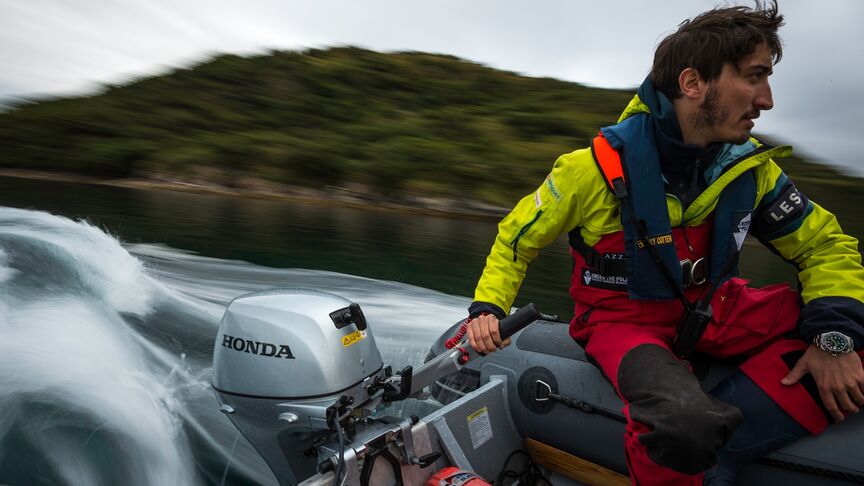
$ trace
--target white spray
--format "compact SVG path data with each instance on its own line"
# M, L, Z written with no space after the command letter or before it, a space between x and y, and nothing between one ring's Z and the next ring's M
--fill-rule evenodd
M104 441L111 470L127 484L192 484L198 482L179 416L179 404L157 366L138 343L135 331L121 318L121 313L144 317L152 308L152 299L158 288L135 259L115 240L93 226L38 212L0 208L0 336L0 410L0 441L2 454L9 454L24 441L50 462L56 475L69 484L106 484L105 465L93 462L90 439Z

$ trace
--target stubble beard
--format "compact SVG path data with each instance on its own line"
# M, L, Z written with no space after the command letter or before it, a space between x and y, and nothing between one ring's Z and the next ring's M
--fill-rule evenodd
M723 110L718 107L718 102L719 94L715 88L709 88L705 98L699 105L697 112L691 116L692 126L698 131L709 135L710 142L729 142L739 144L749 140L749 132L738 137L733 138L725 134L719 133L718 129L731 118L728 110Z
M714 128L727 119L729 115L728 112L722 111L717 107L717 100L719 96L717 90L713 88L709 88L705 98L698 106L698 110L692 117L693 126L699 130L709 130Z

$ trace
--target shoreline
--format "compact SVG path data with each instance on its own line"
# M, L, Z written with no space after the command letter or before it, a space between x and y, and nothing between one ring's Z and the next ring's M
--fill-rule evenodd
M44 181L86 184L144 190L159 190L278 201L288 201L309 204L355 208L402 211L450 218L489 221L499 221L510 209L479 202L427 196L404 197L399 200L390 200L378 197L365 188L329 186L319 189L297 186L291 186L260 180L246 181L245 187L230 187L212 182L200 181L193 182L165 177L153 178L100 178L71 173L33 170L0 168L0 177Z

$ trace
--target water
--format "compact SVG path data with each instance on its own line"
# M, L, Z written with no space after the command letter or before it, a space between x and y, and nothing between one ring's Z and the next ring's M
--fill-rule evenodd
M3 284L0 353L0 484L197 484L218 482L230 455L230 482L273 483L265 466L242 438L235 445L236 431L220 413L210 386L212 347L221 314L231 297L270 287L304 287L335 292L363 305L384 359L398 367L421 361L433 339L462 316L469 299L398 283L317 270L267 268L244 262L207 258L161 245L134 244L124 248L117 240L92 225L34 211L0 207L0 280Z
M218 258L245 261L270 267L317 269L407 283L453 295L470 296L483 267L487 253L496 233L496 222L463 220L394 211L362 209L317 205L160 191L151 191L88 185L0 178L0 205L38 209L75 219L84 218L127 243L158 243ZM545 312L566 315L572 309L567 292L571 262L563 237L544 252L532 266L517 305L535 301Z
M385 361L396 368L421 362L433 340L447 327L464 316L471 292L495 232L495 223L457 220L403 213L94 186L0 179L0 204L13 207L0 207L0 452L0 484L73 484L77 485L150 484L220 484L224 474L228 484L274 484L266 466L219 411L210 384L212 348L220 318L228 301L239 294L274 287L302 287L334 292L362 305ZM517 303L536 302L545 312L568 313L566 292L570 263L564 241L559 241L534 264ZM776 258L754 248L744 262L758 282L790 277L792 271L777 271Z

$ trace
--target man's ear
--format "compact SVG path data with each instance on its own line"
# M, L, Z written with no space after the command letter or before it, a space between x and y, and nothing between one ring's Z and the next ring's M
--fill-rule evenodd
M693 68L685 68L679 75L679 89L683 96L692 99L697 99L702 96L706 88L706 83L697 70Z

